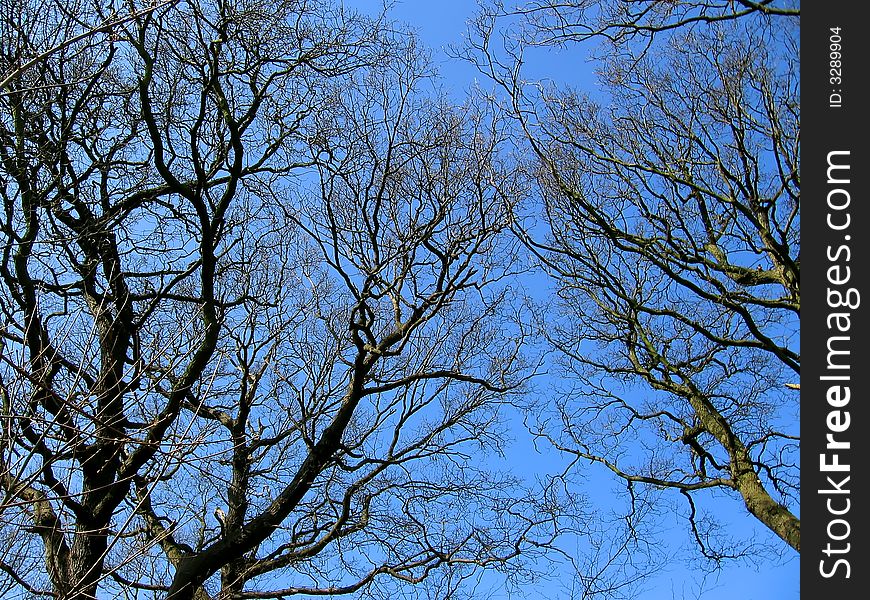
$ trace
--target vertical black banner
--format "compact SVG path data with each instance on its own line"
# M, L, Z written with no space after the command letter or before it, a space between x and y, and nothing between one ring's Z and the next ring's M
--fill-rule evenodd
M840 600L866 598L870 577L867 547L870 543L867 526L870 449L870 419L867 408L867 386L870 381L870 366L865 348L870 338L867 328L870 293L867 284L870 230L870 217L867 210L869 170L865 119L870 103L865 83L870 49L866 18L858 2L805 2L802 8L801 40L802 174L802 286L801 343L802 357L801 393L802 533L801 556L801 592L805 598L830 598Z

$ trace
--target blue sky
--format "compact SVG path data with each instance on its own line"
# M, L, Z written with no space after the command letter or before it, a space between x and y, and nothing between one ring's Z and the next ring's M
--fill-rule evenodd
M683 561L676 560L666 569L653 578L638 597L650 600L670 600L674 598L702 598L706 600L789 600L799 598L799 561L792 551L783 546L785 554L783 560L757 564L734 564L704 579L697 571L690 570ZM438 67L446 88L454 96L459 97L480 77L471 66L449 57L446 51L449 47L461 45L466 28L466 22L474 13L477 4L472 0L442 0L438 2L406 0L394 4L388 12L394 19L409 25L418 32L422 40L431 48L433 61ZM595 86L593 66L575 53L564 52L550 55L538 64L534 60L528 65L535 77L549 77L587 90ZM718 501L717 512L722 520L738 537L769 536L734 498ZM345 5L373 15L382 8L381 0L344 0ZM560 588L552 583L537 586L524 597L561 598ZM525 449L515 454L526 458L516 464L516 468L532 470L532 465L538 466L547 459ZM482 597L493 598L507 597L500 589L497 581L491 582L487 579L477 588ZM612 501L609 495L616 486L598 485L593 500L599 505L605 506ZM663 524L664 544L669 531L685 540L684 523Z

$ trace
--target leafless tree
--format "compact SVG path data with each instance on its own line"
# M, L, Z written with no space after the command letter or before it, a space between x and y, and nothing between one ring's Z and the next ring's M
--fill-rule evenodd
M619 46L634 52L648 47L654 37L701 25L719 24L749 17L800 17L799 1L793 0L762 0L758 2L750 0L621 0L613 1L591 0L529 0L524 2L508 3L498 0L484 3L478 24L491 23L493 18L520 17L516 24L525 45L552 47L573 45L580 42L607 42L605 48L611 51Z
M747 547L724 544L728 534L715 520L715 490L741 500L750 514L796 551L800 548L799 520L793 508L798 499L798 393L788 388L799 376L799 141L798 8L791 2L530 2L514 8L490 5L477 20L468 57L497 84L504 107L514 115L526 141L525 173L539 194L517 220L516 231L556 281L559 310L544 313L540 329L564 357L566 382L555 417L537 419L532 430L575 459L572 468L592 462L604 465L627 484L632 499L659 489L681 494L693 537L705 556L716 561L745 553ZM596 42L601 89L595 95L525 78L524 60L538 46L560 46L585 59L581 42Z
M482 457L503 445L505 412L534 368L523 355L524 330L511 290L516 242L506 232L516 194L504 187L509 166L500 162L501 124L485 106L453 106L435 93L415 40L381 19L367 19L318 1L215 0L211 2L123 5L130 15L76 43L42 43L27 67L6 72L0 104L0 193L4 206L0 268L2 435L0 583L4 597L95 598L104 595L183 598L282 598L296 595L391 594L399 585L433 581L433 594L447 597L479 568L521 569L516 555L551 539L558 512L541 510L512 477L488 469ZM43 13L34 2L3 22L4 53L38 31L67 41L107 16L84 3Z
M14 82L20 86L27 71L44 61L53 54L62 52L67 55L80 51L85 52L93 45L99 45L107 37L111 38L127 22L155 11L176 4L179 0L163 0L146 3L140 7L130 3L121 11L109 4L104 7L97 5L90 10L84 8L86 3L54 0L50 2L33 3L19 0L6 0L0 6L0 13L5 37L0 61L0 94L6 93L7 86Z

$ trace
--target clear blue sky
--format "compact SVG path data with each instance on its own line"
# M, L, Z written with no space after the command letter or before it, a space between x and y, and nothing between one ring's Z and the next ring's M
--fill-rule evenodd
M698 572L689 570L684 563L675 560L670 568L653 578L639 597L645 600L671 600L677 598L701 598L705 600L793 600L799 598L799 561L792 551L784 547L785 559L753 565L734 564L704 579ZM396 20L409 24L432 50L433 60L438 67L447 89L455 96L460 96L479 76L471 66L449 57L446 51L447 47L461 45L466 29L466 21L474 14L476 7L474 0L406 0L393 5L389 14ZM528 65L536 77L550 77L557 81L587 88L594 86L593 67L580 56L564 51L537 64ZM737 537L770 536L754 520L737 500L727 499L721 502L720 518ZM344 0L344 4L370 14L380 12L382 0ZM537 585L525 598L561 598L560 588L550 585ZM506 596L487 581L478 588L483 598L501 598ZM527 457L524 464L517 463L516 468L532 470L532 460L538 468L543 457L530 456L528 450L516 454ZM607 505L611 486L603 485L593 501ZM665 527L672 527L684 541L684 524L676 522Z

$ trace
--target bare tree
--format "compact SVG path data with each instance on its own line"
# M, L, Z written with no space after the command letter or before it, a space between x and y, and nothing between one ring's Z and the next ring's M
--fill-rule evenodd
M750 514L795 550L800 550L799 520L793 509L799 497L797 394L788 388L799 376L799 86L796 6L788 2L528 2L515 10L493 5L478 18L469 57L500 86L506 107L520 125L530 155L524 170L540 194L514 228L556 281L559 309L543 315L541 329L565 358L566 385L555 419L538 419L533 431L575 459L572 468L591 462L604 465L627 484L632 500L656 490L672 490L682 495L693 537L705 556L716 561L745 553L746 546L731 547L715 518L715 504L704 510L715 489L741 500ZM576 48L575 43L598 40L601 91L597 99L550 83L524 80L523 62L533 46Z
M556 511L538 511L513 478L488 469L480 457L504 443L503 413L533 369L523 357L524 327L513 316L514 237L503 235L513 211L506 166L497 159L502 139L498 119L481 106L454 107L428 89L427 68L413 39L382 20L367 19L321 2L220 1L131 6L129 17L79 43L59 44L5 77L0 116L0 195L4 204L0 303L4 316L0 349L2 402L2 584L5 596L91 598L106 594L184 598L280 598L303 594L390 594L397 586L434 580L433 593L447 597L479 568L520 569L515 556L551 538ZM3 44L36 30L76 31L106 18L83 5L44 14L35 5L3 24Z
M108 37L116 36L116 31L129 21L177 3L178 0L163 0L144 4L140 8L130 3L122 13L109 4L104 7L97 5L90 9L85 8L82 2L53 1L36 4L18 0L6 0L0 7L0 18L3 22L4 42L0 59L0 94L6 93L6 87L14 81L19 85L30 69L37 66L53 54L62 53L68 56L77 51L85 52L93 45L98 45Z
M476 24L490 30L494 18L519 17L514 23L524 46L564 47L587 41L596 43L605 42L604 48L610 51L619 48L634 52L648 48L654 38L660 34L666 38L669 34L697 26L720 24L745 18L772 17L800 17L799 1L791 0L679 0L621 0L613 1L591 0L533 0L508 4L498 0L485 3Z

